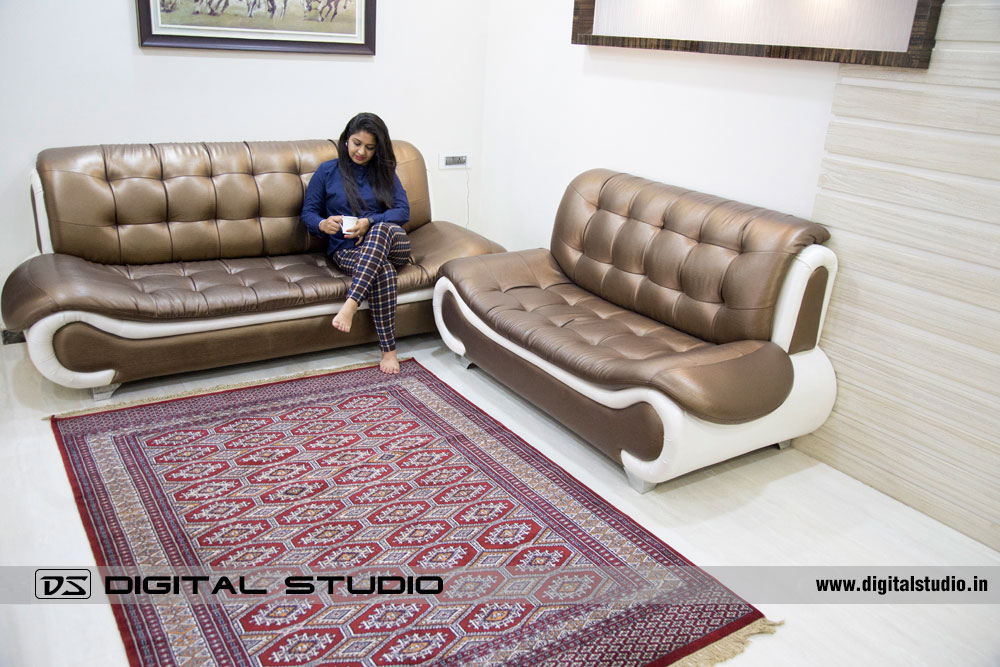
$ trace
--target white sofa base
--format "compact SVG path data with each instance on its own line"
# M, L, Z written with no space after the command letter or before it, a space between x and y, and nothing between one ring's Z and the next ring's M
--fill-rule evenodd
M39 372L54 383L77 389L94 389L94 396L98 399L108 398L119 385L114 383L115 369L86 372L73 371L62 365L57 358L54 347L55 336L59 329L74 322L82 322L102 331L122 338L135 339L150 339L205 332L326 315L333 316L341 309L342 303L312 305L300 308L217 318L156 322L124 320L83 311L65 311L54 313L38 321L25 332L29 357ZM404 304L431 300L433 292L431 287L399 295L397 303ZM369 308L366 300L361 309Z

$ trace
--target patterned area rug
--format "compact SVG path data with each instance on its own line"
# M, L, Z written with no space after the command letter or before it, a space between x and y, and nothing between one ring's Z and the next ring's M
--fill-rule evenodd
M142 573L182 568L243 577L239 591L225 590L209 599L188 594L165 604L138 597L113 606L131 662L137 665L403 665L407 664L620 665L711 664L740 652L751 634L774 631L762 614L610 505L414 361L407 361L396 378L367 367L53 419L54 429L98 564Z

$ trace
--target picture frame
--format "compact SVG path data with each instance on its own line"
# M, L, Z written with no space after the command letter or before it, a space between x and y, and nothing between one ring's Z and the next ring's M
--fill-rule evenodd
M772 44L752 44L620 36L594 35L594 28L596 0L575 0L571 43L583 45L637 48L719 54L822 61L866 65L927 69L929 65L941 10L944 0L917 0L916 8L907 51L890 51L858 50Z
M156 47L308 53L375 55L376 0L136 0L139 43L140 47Z

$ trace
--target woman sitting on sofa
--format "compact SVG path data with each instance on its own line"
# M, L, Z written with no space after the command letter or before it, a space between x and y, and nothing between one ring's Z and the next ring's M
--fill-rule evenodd
M398 281L396 268L406 264L410 257L410 242L401 225L409 220L409 204L404 188L395 173L396 160L386 125L377 115L362 112L350 120L341 135L338 144L338 158L324 163L317 168L307 188L301 218L311 233L328 238L327 253L338 267L353 278L343 306L332 321L332 326L343 332L350 332L353 317L362 301L368 299L382 354L380 369L386 373L399 373L399 365L395 349L394 328Z

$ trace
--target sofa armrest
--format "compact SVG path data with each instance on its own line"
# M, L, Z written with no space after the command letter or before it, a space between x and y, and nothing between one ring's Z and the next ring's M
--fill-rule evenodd
M540 248L495 254L457 258L442 266L439 275L450 279L466 302L472 304L476 299L477 294L507 291L521 287L548 289L556 285L572 284L571 280L562 272L549 250Z
M790 354L813 349L817 345L825 318L838 266L836 255L827 247L815 244L806 247L795 257L787 273L778 298L772 329L771 341Z
M423 268L433 281L439 275L442 265L454 259L491 253L503 253L505 248L477 233L449 222L441 221L431 221L408 233L411 244L411 256L413 263Z
M43 254L31 258L17 267L4 283L2 297L2 313L5 326L13 331L26 331L37 321L50 314L67 309L66 303L76 305L95 302L94 293L109 301L126 300L131 296L125 286L126 281L108 267L65 254Z

